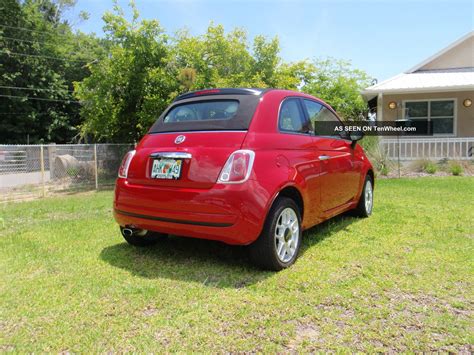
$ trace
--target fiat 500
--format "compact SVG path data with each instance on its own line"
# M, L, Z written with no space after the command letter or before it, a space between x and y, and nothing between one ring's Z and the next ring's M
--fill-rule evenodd
M306 94L286 90L268 89L212 89L187 93L180 96L165 110L134 150L126 154L119 169L114 198L114 216L126 241L134 246L150 246L168 234L221 241L233 245L248 245L251 259L263 269L280 270L293 264L297 258L302 239L302 231L343 212L351 210L360 216L367 217L372 213L374 178L372 166L357 141L363 137L361 133L347 133L344 129L332 134L318 132L318 124L325 122L337 122L344 127L334 110L321 100Z

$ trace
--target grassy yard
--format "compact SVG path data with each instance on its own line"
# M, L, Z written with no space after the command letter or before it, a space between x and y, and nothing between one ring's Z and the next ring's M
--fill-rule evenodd
M472 351L474 342L474 262L474 241L473 210L474 178L463 177L391 180L377 181L374 215L366 220L347 216L339 217L305 232L301 257L293 267L280 273L262 272L250 266L243 249L212 242L173 237L148 250L136 249L124 243L111 216L112 192L81 194L0 206L0 351L38 352L134 351L306 351L322 349L374 351L435 350Z

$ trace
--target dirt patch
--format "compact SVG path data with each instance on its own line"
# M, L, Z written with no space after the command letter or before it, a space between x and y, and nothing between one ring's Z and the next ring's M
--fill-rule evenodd
M293 351L297 349L299 345L303 343L306 340L310 340L313 342L321 337L321 333L320 329L317 325L309 323L311 324L298 324L295 330L296 334L294 338L287 344L287 349Z
M446 314L460 320L460 325L473 318L473 303L466 299L443 299L431 294L422 293L414 294L395 289L386 292L360 297L364 297L365 308L358 312L350 307L351 300L327 300L315 306L312 314L294 323L295 334L285 347L290 351L298 351L302 348L314 350L329 350L333 347L342 347L357 351L364 351L377 349L382 351L395 352L415 350L420 351L443 351L463 353L471 353L473 346L469 344L454 344L450 346L442 346L450 343L450 334L445 332L436 317ZM412 342L418 338L430 339L428 347L420 344L418 349ZM385 333L386 328L396 330L390 334Z
M147 306L142 312L144 316L148 316L146 317L152 316L158 313L158 309L152 306Z
M0 352L13 352L15 349L16 348L12 345L6 344L0 344Z
M354 310L333 302L335 300L328 300L319 304L314 307L314 314L318 314L319 322L308 320L310 319L299 320L295 325L295 336L285 347L290 351L297 351L300 346L304 345L305 349L311 349L311 351L324 350L328 350L328 342L333 343L340 343L340 345L359 350L364 349L360 345L357 334L353 338L354 342L347 345L343 339L351 325L350 323L355 316ZM334 324L337 328L336 331L329 334L322 328L324 324L330 323ZM337 313L336 319L332 316Z
M454 316L464 318L471 318L474 316L473 307L474 305L466 300L460 300L464 303L469 303L469 307L465 309L452 306L449 302L429 294L415 294L393 291L391 291L386 294L390 301L390 309L398 309L403 304L407 305L406 311L413 313L420 313L426 310L433 310L438 313L446 312Z
M447 172L441 171L431 174L424 172L401 171L400 176L400 177L407 178L431 177L442 177L453 176L452 174ZM384 179L399 178L398 172L399 171L395 170L388 173L390 174L384 175L378 175L377 178L380 179ZM474 172L464 171L461 176L474 176Z

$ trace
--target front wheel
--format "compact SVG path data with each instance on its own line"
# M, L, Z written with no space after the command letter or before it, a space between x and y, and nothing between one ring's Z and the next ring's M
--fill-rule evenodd
M366 176L363 190L360 197L359 202L357 206L354 210L356 214L361 217L368 217L372 214L373 204L373 184L372 180L370 176Z
M156 233L149 231L141 229L133 229L124 227L120 227L121 234L127 242L131 245L141 247L145 247L153 245L157 243L161 238L165 238L167 234Z
M266 220L261 234L257 240L250 246L250 256L254 263L263 268L269 270L278 271L288 267L294 263L298 255L302 237L300 209L292 199L284 197L280 197L274 203L270 210Z

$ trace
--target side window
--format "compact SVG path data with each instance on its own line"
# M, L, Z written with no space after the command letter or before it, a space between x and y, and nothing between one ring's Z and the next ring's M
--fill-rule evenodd
M281 131L301 133L307 133L307 128L305 122L305 118L300 106L298 99L286 99L282 104L280 109L279 120L279 128Z
M340 125L341 123L337 116L334 115L328 108L321 104L317 102L304 99L304 105L309 117L311 125L316 135L333 136L340 138L341 136L334 133L334 125Z

